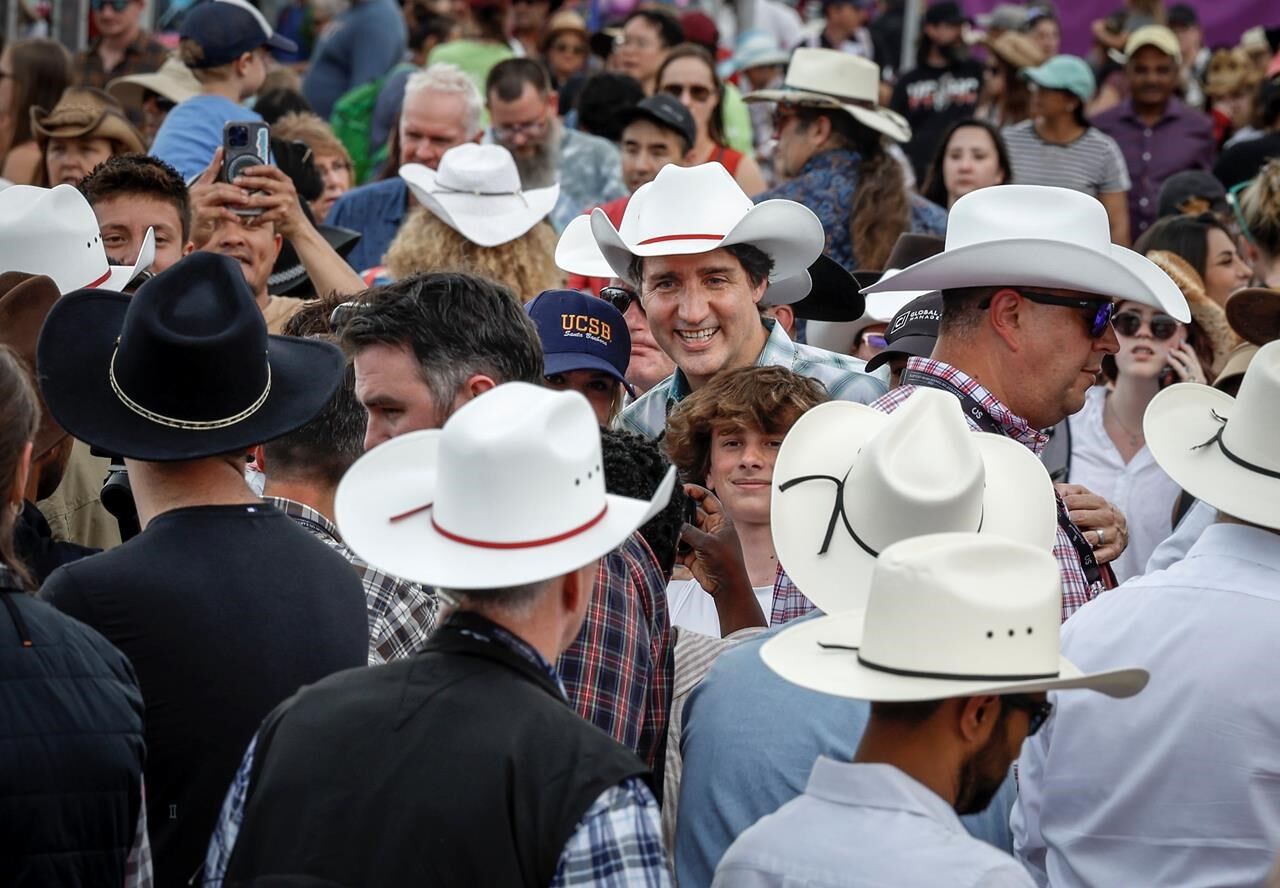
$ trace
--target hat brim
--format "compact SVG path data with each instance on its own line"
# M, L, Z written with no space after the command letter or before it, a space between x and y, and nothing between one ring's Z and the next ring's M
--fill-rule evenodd
M775 465L771 504L772 537L779 562L802 593L825 613L839 613L865 604L875 557L842 532L834 533L825 555L818 552L832 514L834 493L830 484L800 484L781 494L777 485L793 478L811 475L845 478L859 451L890 422L890 415L863 405L834 400L809 410L784 441ZM987 473L980 533L997 535L1049 551L1056 539L1057 518L1053 498L1045 495L1047 476L1038 459L1024 445L1003 436L972 432ZM917 533L922 534L973 528L920 527ZM863 529L863 539L874 536L873 530ZM878 507L893 508L887 501Z
M177 104L199 94L199 82L192 77L191 82L185 82L162 71L152 73L126 76L110 81L106 91L126 107L141 108L145 94L149 90Z
M1261 346L1280 338L1280 291L1262 288L1248 288L1233 293L1226 302L1225 312L1229 325L1235 333L1253 344Z
M824 254L818 258L808 271L811 281L811 287L807 296L792 305L795 317L809 321L840 322L855 320L865 314L865 300L860 293L854 277L837 262Z
M592 223L590 213L575 217L568 223L557 242L554 259L558 268L570 274L599 278L612 278L616 276L612 268L600 250L592 232Z
M1130 300L1154 307L1185 323L1191 320L1190 309L1177 285L1151 261L1127 248L1111 245L1107 254L1074 243L1034 238L1009 238L953 248L923 260L863 290L868 295L886 291L911 289L923 292L977 286L1032 286L1071 289L1119 300Z
M294 247L289 239L284 239L280 251L268 280L268 292L272 295L285 295L301 287L311 280ZM331 248L341 257L345 259L363 236L360 232L345 228L321 224L314 226Z
M292 40L274 32L265 42L265 45L273 49L286 53L296 53L298 50L298 45Z
M603 358L582 352L544 353L544 368L543 372L545 376L577 370L594 370L606 373L624 386L629 395L635 396L634 389L616 367Z
M433 525L431 504L436 488L441 430L424 430L396 437L367 452L345 473L335 496L335 516L345 544L371 564L395 576L446 589L482 589L507 587L546 580L576 570L611 551L666 506L675 484L674 470L669 471L650 502L607 494L605 517L585 531L557 542L520 548L490 548L459 542L445 536ZM546 532L547 528L530 528L531 537Z
M869 360L866 365L866 372L872 372L886 364L895 357L930 357L938 338L925 335L918 336L908 336L897 340Z
M147 232L137 258L132 266L108 266L109 270L107 277L101 282L96 284L95 289L108 290L118 292L122 291L140 274L148 269L155 261L155 240L154 229L148 228Z
M1280 528L1280 480L1250 470L1229 459L1217 445L1210 442L1222 426L1213 414L1228 420L1235 408L1236 399L1217 389L1202 385L1183 383L1164 389L1149 404L1143 424L1147 445L1158 464L1172 480L1193 496L1233 517L1265 527Z
M559 199L560 187L558 183L544 188L525 190L519 194L501 195L478 195L456 192L436 191L437 172L421 164L408 164L400 169L400 174L418 201L444 222L471 242L481 247L495 247L519 238L550 214Z
M747 102L776 102L823 107L842 110L867 127L900 143L905 143L911 140L911 127L904 117L889 109L881 107L869 108L842 102L836 97L803 90L782 88L754 91L743 98Z
M323 408L342 380L345 364L341 351L329 343L270 335L267 358L271 369L270 391L260 408L240 422L224 428L193 431L151 421L130 409L114 392L108 374L131 296L99 290L88 290L64 296L50 314L41 333L38 350L40 384L53 417L73 436L113 455L151 462L184 461L233 452L275 439L306 424ZM247 402L256 393L246 393Z
M1085 674L1065 657L1059 657L1058 674L1055 678L1017 681L946 679L899 675L866 667L859 662L857 648L862 644L865 610L859 610L807 620L786 628L762 646L760 656L770 669L791 683L829 695L879 702L909 702L991 694L1034 693L1060 690L1089 689L1117 698L1132 697L1144 688L1149 678L1148 670L1132 668Z
M722 78L729 77L739 72L761 67L786 66L790 59L790 53L780 49L775 51L768 51L744 58L732 57L719 64L717 68L719 74Z

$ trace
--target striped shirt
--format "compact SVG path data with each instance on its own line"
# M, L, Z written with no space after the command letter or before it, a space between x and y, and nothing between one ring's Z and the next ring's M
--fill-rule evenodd
M1083 135L1068 144L1049 143L1038 135L1031 119L1002 129L1002 135L1006 144L1013 169L1013 181L1021 185L1057 186L1079 191L1095 197L1101 194L1129 191L1131 184L1125 160L1116 141L1095 127L1089 127Z

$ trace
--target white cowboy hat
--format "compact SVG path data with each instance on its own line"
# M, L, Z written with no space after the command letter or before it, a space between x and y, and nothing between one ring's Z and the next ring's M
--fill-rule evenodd
M762 30L749 30L738 35L732 57L718 64L717 70L721 78L727 78L738 72L756 67L775 66L785 66L790 58L790 53L780 47L777 37L770 32Z
M15 185L0 191L0 270L51 276L63 295L81 289L122 290L155 260L154 231L149 228L138 256L133 266L113 266L109 264L92 207L74 186L63 184L50 189L33 186Z
M920 389L891 415L867 406L840 401L827 402L803 414L783 440L773 472L771 507L772 534L779 563L807 598L828 614L862 606L868 581L877 554L899 540L928 533L971 531L1007 537L1050 552L1057 536L1057 510L1051 479L1039 459L1024 446L1004 436L969 431L957 399L941 390Z
M885 279L863 290L867 294L910 288L924 291L981 286L1046 287L1076 290L1118 300L1131 300L1155 307L1184 323L1191 319L1190 309L1177 285L1151 261L1131 250L1112 244L1106 210L1091 196L1065 188L1025 185L1007 185L970 192L956 201L949 213L945 251L906 268L891 283Z
M1190 494L1233 517L1262 526L1280 529L1280 384L1280 340L1260 347L1249 364L1236 398L1205 385L1181 384L1162 390L1150 404L1144 418L1144 433L1153 457L1164 471Z
M611 551L667 504L674 485L674 470L669 472L650 502L606 494L597 417L583 396L512 381L462 406L439 430L416 431L393 439L364 454L345 474L335 495L335 518L347 545L368 562L391 574L446 589L500 588L540 581L570 572Z
M970 533L945 533L907 539L886 549L877 561L870 582L866 609L805 621L786 628L762 647L761 656L767 666L786 680L822 693L873 701L919 701L990 694L1034 693L1052 690L1093 689L1114 697L1130 697L1144 688L1150 675L1138 667L1086 674L1060 654L1061 579L1059 566L1048 550L997 537Z
M865 312L858 320L846 322L830 322L812 321L807 325L806 340L812 346L843 354L850 354L857 334L873 324L887 324L906 304L933 291L905 291L891 290L867 296ZM884 271L881 280L887 280L900 273L900 269L890 268Z
M540 189L523 190L514 158L503 146L464 143L446 151L441 158L438 172L415 162L399 168L399 175L408 185L416 199L444 222L473 243L483 247L493 247L520 237L551 212L559 198L559 183Z
M904 117L879 105L880 69L874 62L837 50L818 48L798 48L792 54L782 88L755 91L744 97L747 102L766 101L842 109L860 123L899 142L911 140L911 127Z
M804 273L823 251L826 233L814 212L795 201L776 199L754 204L721 164L713 162L692 167L664 166L652 182L633 193L619 230L598 207L591 214L591 227L596 243L615 276L629 280L632 257L699 254L736 244L751 244L770 256L775 265L768 281L780 281Z

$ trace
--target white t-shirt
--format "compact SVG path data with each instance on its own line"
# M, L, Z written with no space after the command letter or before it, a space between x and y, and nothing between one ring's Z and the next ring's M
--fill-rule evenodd
M1103 419L1106 391L1104 387L1096 386L1087 393L1085 405L1077 414L1069 417L1072 445L1069 482L1080 484L1114 504L1126 517L1129 536L1128 547L1111 566L1120 582L1143 574L1148 560L1157 547L1172 531L1172 512L1181 488L1158 466L1146 445L1126 464L1104 427Z
M667 587L669 618L672 625L716 638L721 637L719 618L713 597L703 589L696 580L672 580ZM772 610L773 584L753 588L767 622Z

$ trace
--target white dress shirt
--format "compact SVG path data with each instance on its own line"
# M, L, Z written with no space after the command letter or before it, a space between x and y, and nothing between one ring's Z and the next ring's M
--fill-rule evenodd
M1072 443L1069 482L1082 485L1115 505L1126 516L1129 541L1125 551L1110 564L1119 582L1144 574L1149 557L1160 543L1172 533L1172 514L1180 489L1155 461L1147 447L1143 446L1126 465L1104 426L1103 417L1107 391L1103 386L1095 386L1088 391L1084 408L1068 418Z
M1150 684L1133 699L1115 699L1085 690L1054 693L1055 712L1044 728L1024 744L1019 764L1019 797L1010 815L1015 851L1042 886L1173 886L1197 888L1262 884L1280 846L1280 693L1275 654L1280 636L1280 535L1254 527L1216 523L1206 529L1185 558L1167 570L1136 579L1102 595L1075 613L1062 628L1063 655L1087 672L1134 665L1150 670Z
M1218 514L1215 508L1200 500L1196 500L1175 528L1173 533L1160 543L1147 561L1145 573L1149 574L1159 570L1165 570L1185 557L1205 529L1217 521Z
M836 888L883 888L940 888L1030 888L1034 885L1026 871L1007 855L968 834L954 810L939 795L891 765L842 763L822 756L814 764L805 792L742 833L728 850L716 870L713 888Z

